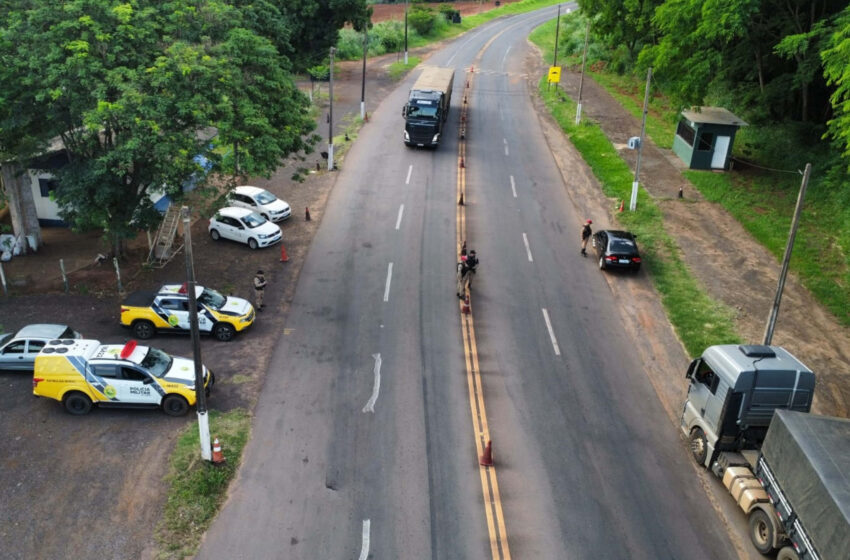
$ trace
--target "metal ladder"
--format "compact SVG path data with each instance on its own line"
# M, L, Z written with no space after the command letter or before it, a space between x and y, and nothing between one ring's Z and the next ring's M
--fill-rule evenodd
M174 204L170 204L166 211L151 247L148 259L148 263L152 266L159 268L165 266L182 247L182 244L176 247L174 245L177 230L180 220L180 208Z

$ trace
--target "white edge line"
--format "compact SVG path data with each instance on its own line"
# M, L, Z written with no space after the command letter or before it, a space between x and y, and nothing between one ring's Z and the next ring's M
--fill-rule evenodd
M404 208L404 204L401 204L399 210L396 224L395 229L398 230L400 229L400 226L402 219Z
M507 157L509 154L509 149L507 145L505 145L505 150L504 148L505 154Z
M517 198L517 194L514 177L512 174L510 177L511 188L512 192L514 198Z
M542 308L542 311L547 328L550 336L551 342L553 346L554 352L556 356L560 356L560 351L558 343L554 333L548 313L547 308Z
M523 239L527 253L528 261L533 263L533 259L532 254L530 250L530 247L526 233L523 233Z
M511 46L508 46L508 47L506 50L501 63L501 67L503 68L505 67L505 63L506 57L507 57L511 50Z
M411 178L413 166L412 163L409 167L408 172L406 179L406 184L409 184Z
M387 274L385 289L383 300L384 302L388 302L392 275L393 264L391 261L388 265L388 269Z
M370 541L370 526L371 524L370 519L364 519L362 527L362 542L360 555L358 560L367 560L369 555Z
M380 379L381 381L380 370L382 361L380 353L372 354L375 363L373 371L374 375L373 390L371 396L362 410L363 413L370 412L374 413L374 406L379 395L380 387Z

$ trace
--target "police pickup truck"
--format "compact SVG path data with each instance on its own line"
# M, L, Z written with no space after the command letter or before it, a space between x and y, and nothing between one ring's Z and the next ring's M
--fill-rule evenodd
M122 325L131 328L136 338L145 340L150 338L158 331L190 333L189 312L189 295L185 284L165 284L156 292L133 292L121 305L120 321ZM202 334L210 334L220 341L230 341L236 333L247 329L254 321L255 311L251 303L244 299L230 296L225 296L212 289L196 286L199 329Z
M48 342L36 357L33 376L33 395L61 401L70 414L81 415L88 413L95 404L105 407L160 408L170 416L182 416L196 403L194 362L189 359L172 356L158 349L139 345L133 340L124 345L101 345L98 340L76 339L56 339ZM214 374L202 366L205 392L208 394L214 383Z

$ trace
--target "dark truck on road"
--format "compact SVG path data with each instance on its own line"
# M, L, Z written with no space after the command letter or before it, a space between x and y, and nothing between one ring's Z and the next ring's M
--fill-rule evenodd
M749 346L722 345L710 347L688 367L689 390L682 417L681 429L689 439L693 458L720 479L748 518L750 539L759 552L766 555L778 550L776 560L850 560L850 420L809 414L816 380L812 371L781 347L757 345Z
M404 141L407 146L436 147L440 141L450 105L454 74L454 70L450 68L427 67L422 72L410 92L408 101L403 109L402 114L405 118Z

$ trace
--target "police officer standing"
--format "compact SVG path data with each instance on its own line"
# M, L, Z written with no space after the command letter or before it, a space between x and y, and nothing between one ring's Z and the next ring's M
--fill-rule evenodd
M591 229L592 220L588 219L582 228L581 233L581 252L582 256L587 256L586 248L588 241L592 234L592 227Z
M267 283L262 270L258 270L253 280L253 285L255 292L255 300L257 311L261 311L264 306L263 299L264 293L264 289Z

